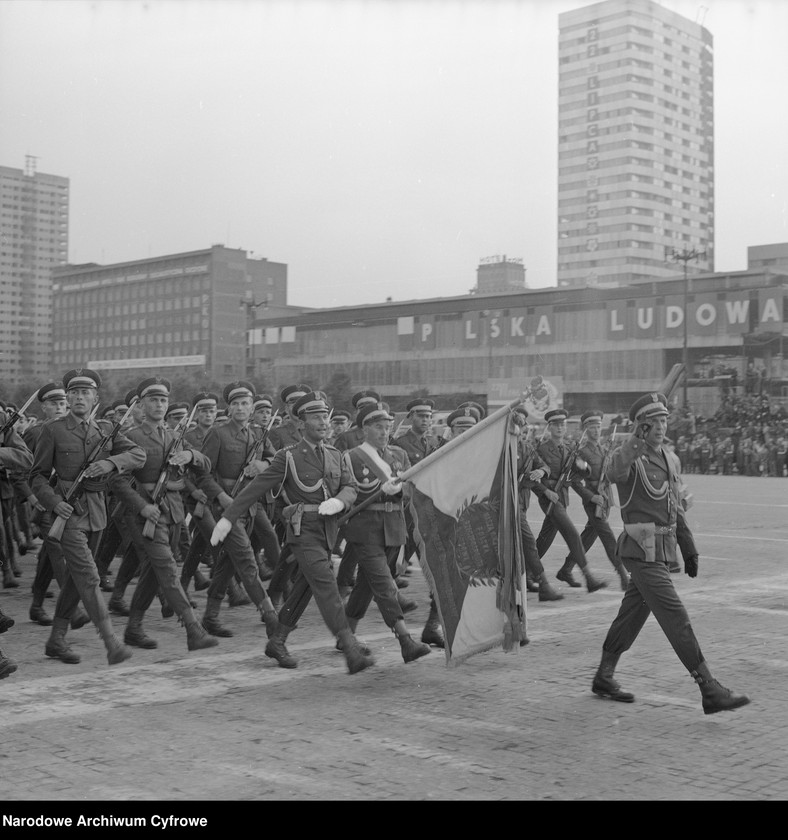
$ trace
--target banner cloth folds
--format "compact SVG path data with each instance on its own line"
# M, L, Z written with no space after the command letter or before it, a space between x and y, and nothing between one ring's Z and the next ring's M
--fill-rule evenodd
M516 471L517 461L517 427L512 419L513 407L522 403L516 399L423 460L407 479L409 501L420 564L437 604L446 642L445 651L448 666L453 666L478 653L501 646L506 650L519 650L519 639L525 639L525 613L524 562L519 527Z

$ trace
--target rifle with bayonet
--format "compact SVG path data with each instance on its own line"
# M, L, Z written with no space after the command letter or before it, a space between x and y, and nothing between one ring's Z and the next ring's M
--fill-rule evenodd
M191 414L182 418L175 427L173 438L165 453L160 472L151 495L151 502L161 509L162 504L166 503L167 484L171 476L170 458L182 449L184 437L192 421L197 409L196 404L192 409ZM153 520L147 519L142 531L144 538L153 539L155 535L156 524Z
M273 414L261 437L250 452L236 481L229 495L234 499L247 483L250 479L246 472L253 462L262 459L270 432L276 419L279 414L279 408Z
M38 391L37 391L32 394L21 408L15 410L9 414L5 422L0 430L0 441L4 440L6 433L10 431L16 424L33 401L37 397Z
M599 519L606 519L612 502L612 494L611 483L607 475L607 471L609 467L615 445L615 438L617 425L614 425L604 451L599 482L597 486L596 495L602 496L603 502L595 505L595 516Z
M83 489L82 485L86 475L86 471L102 452L108 444L113 442L131 412L133 406L136 402L136 397L121 419L114 422L111 428L103 433L98 441L85 459L76 478L69 489L64 495L63 501L75 508ZM69 517L56 516L53 521L48 533L48 537L56 541L60 540L67 521ZM89 423L93 420L99 407L97 402L87 419Z
M578 453L584 442L586 437L585 429L582 434L570 450L569 456L560 473L553 489L560 499L561 492L571 479ZM544 515L549 515L553 508L554 504L551 500Z

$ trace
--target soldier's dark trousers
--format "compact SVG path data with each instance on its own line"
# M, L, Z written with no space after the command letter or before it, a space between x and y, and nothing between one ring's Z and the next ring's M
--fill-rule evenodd
M553 543L556 533L560 533L569 548L569 555L572 562L577 564L582 570L587 564L579 533L572 522L565 507L560 503L553 504L550 514L546 514L550 503L546 497L538 496L539 505L546 515L536 542L539 559L543 557Z
M339 593L331 559L331 547L314 545L300 546L294 543L292 549L301 573L296 578L292 590L279 614L279 621L292 629L295 625L313 596L327 626L333 635L337 635L344 630L350 630L342 600Z
M378 606L385 623L390 628L404 617L397 598L398 590L391 571L392 565L396 565L401 546L386 547L378 545L354 543L353 548L358 565L357 570L357 580L345 606L345 610L347 617L358 621L364 616L373 598Z
M630 574L630 582L624 595L617 615L610 627L603 645L603 650L619 656L631 647L649 616L652 612L679 658L688 671L695 671L704 659L687 612L676 592L667 565L662 562L649 562L622 557L623 564Z
M97 546L101 536L101 531L90 532L71 526L69 521L65 526L60 542L67 569L67 573L56 604L54 618L69 620L81 599L92 621L96 625L109 619L109 613L101 592L99 577L93 557L91 548Z
M237 573L246 591L255 604L259 606L267 597L260 578L247 530L249 525L248 517L241 517L233 525L232 529L225 539L219 558L214 564L214 570L207 593L207 598L221 601L225 597L230 580Z
M584 553L588 552L598 537L602 544L609 560L613 566L617 568L619 563L616 552L617 540L607 519L600 519L596 517L594 503L583 501L583 507L587 516L587 522L580 534L580 538ZM567 557L566 567L571 569L573 562Z
M179 617L186 617L194 621L190 603L180 583L177 565L171 549L171 538L176 527L160 520L156 525L153 539L148 539L141 534L146 520L139 516L127 516L126 521L132 541L141 559L139 577L129 609L135 612L146 612L160 588L165 599Z
M518 513L519 517L519 524L523 549L525 566L529 576L535 581L538 581L544 573L544 567L541 561L537 548L536 541L526 517L526 512L520 508Z

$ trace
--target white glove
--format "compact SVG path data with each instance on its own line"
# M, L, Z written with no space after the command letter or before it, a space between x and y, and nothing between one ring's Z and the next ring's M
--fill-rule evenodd
M386 495L396 495L402 491L402 483L394 479L390 479L382 485L381 490Z
M343 511L345 506L343 501L335 497L324 501L319 505L318 512L320 515L327 516L333 515Z
M225 539L232 529L233 525L227 518L221 517L214 527L211 537L211 545L216 546Z

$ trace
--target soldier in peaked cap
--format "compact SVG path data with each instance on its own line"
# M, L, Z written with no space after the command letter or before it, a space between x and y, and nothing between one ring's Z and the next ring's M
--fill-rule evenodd
M46 612L43 605L47 590L53 578L57 578L59 586L65 575L66 569L62 553L57 543L48 544L44 541L38 553L35 577L32 586L32 602L29 613L30 620L43 626L51 626L52 620ZM64 416L68 409L65 390L61 384L50 382L38 390L37 398L41 405L44 416L44 423L53 419ZM51 513L44 509L27 483L28 500L38 519L41 534L47 534L52 520ZM42 423L27 428L22 436L31 453L35 451L43 427ZM52 554L57 556L53 566Z
M439 447L442 443L431 433L435 404L432 399L420 397L410 401L406 406L406 417L411 426L408 430L394 439L393 443L405 451L411 465L417 464ZM445 643L436 604L431 593L429 614L421 635L421 642L443 648ZM405 564L410 565L412 556L417 553L417 543L414 536L414 523L408 506L404 506L407 534L407 540L404 550Z
M580 535L582 545L586 555L598 537L610 561L620 578L622 589L626 591L629 580L628 574L621 561L616 554L616 540L607 518L609 507L608 493L603 488L600 496L600 483L606 451L600 442L602 428L603 412L599 410L588 410L581 415L581 424L586 437L586 442L578 451L579 457L588 464L589 472L584 476L576 475L571 482L572 488L581 498L587 521ZM565 560L564 568L570 571L573 565L572 559L569 555Z
M164 418L165 422L171 429L175 429L181 421L185 419L189 415L191 408L187 403L181 402L175 402L168 405Z
M280 399L284 406L286 415L280 424L272 429L268 439L275 450L291 445L300 441L301 437L300 423L291 410L297 401L313 390L310 386L303 384L295 384L284 387L280 393Z
M124 641L131 646L149 649L157 646L157 642L145 634L142 624L145 613L160 589L167 603L179 617L185 626L189 651L215 646L218 640L208 635L195 618L192 608L178 579L177 565L171 548L176 529L184 522L185 514L181 494L184 488L183 473L188 469L196 474L206 474L211 462L184 439L175 450L176 432L165 423L171 384L160 376L142 380L138 387L138 394L143 410L142 424L128 432L128 437L146 452L146 461L128 474L111 478L113 493L124 508L124 519L141 562L138 582L131 603ZM165 495L160 502L152 495L162 475L166 475ZM154 528L152 536L146 535L144 530L150 526Z
M74 369L62 377L70 412L45 424L40 435L30 475L32 488L43 507L65 522L60 544L68 571L57 602L51 634L45 646L46 655L68 663L79 663L79 656L72 651L65 637L71 618L81 598L105 645L109 664L116 664L129 658L132 652L117 639L101 592L99 576L92 553L107 523L105 491L107 478L114 472L121 474L141 466L145 460L145 452L120 432L112 440L104 440L98 426L89 416L97 401L97 390L101 383L99 374L87 369ZM100 449L84 471L84 479L77 494L67 503L66 497L88 458L100 443ZM56 481L49 483L54 472Z
M704 713L709 714L738 708L751 702L746 695L736 695L713 678L692 627L686 610L674 588L670 571L681 569L675 552L678 544L684 559L684 570L692 579L698 574L698 554L681 500L681 478L669 450L664 445L669 412L665 395L651 392L635 401L630 410L630 418L635 424L635 431L612 455L608 476L617 486L624 529L618 540L618 554L630 575L630 582L603 644L601 662L592 684L592 691L597 695L622 702L634 702L634 695L622 690L613 675L620 656L631 647L652 611L678 657L700 688Z
M254 386L246 381L237 381L227 385L222 392L228 405L229 420L220 426L214 425L205 436L202 451L210 461L210 472L199 481L198 487L204 490L211 505L214 519L218 520L233 501L240 488L267 470L272 452L262 452L260 437L250 425L254 399ZM233 633L219 623L219 613L222 601L236 574L260 613L270 638L277 625L276 612L261 580L250 538L253 529L259 535L268 563L273 566L279 561L279 541L268 517L255 500L242 512L225 542L224 549L214 562L214 573L207 591L206 609L201 622L211 635L230 637Z
M334 445L337 438L350 427L352 416L350 411L340 408L333 410L330 421L331 425L331 430L329 434L328 442Z
M374 390L365 389L354 394L351 401L353 409L356 413L356 419L348 430L337 436L334 445L341 451L348 450L361 444L364 440L364 436L363 431L358 424L357 417L359 410L366 404L376 404L381 402L381 396Z
M578 532L568 514L569 490L568 483L558 485L567 470L585 475L588 471L588 467L564 441L568 412L561 407L545 412L544 418L547 422L548 439L537 446L537 453L550 471L541 480L532 484L531 488L538 497L539 504L545 515L540 532L536 540L539 557L542 559L554 540L556 533L560 533L568 546L572 561L580 567L586 579L587 588L590 593L606 587L607 583L596 578L589 567ZM573 587L581 586L563 565L555 577Z
M463 433L477 424L482 418L479 410L475 405L466 404L454 410L447 418L447 425L450 429L453 437Z
M273 397L267 394L259 394L254 397L254 413L253 422L262 429L266 429L271 419L273 412Z
M364 442L347 453L358 487L358 504L383 491L383 501L371 503L347 522L344 529L345 538L358 567L357 580L344 609L353 633L374 598L386 623L398 640L404 662L410 662L430 653L429 645L414 641L404 621L404 614L399 601L399 591L394 579L400 548L407 542L407 530L402 497L402 485L396 478L411 466L406 451L388 442L393 418L381 403L365 403L358 412L357 421L364 434Z
M298 662L287 651L285 641L313 594L328 628L339 640L351 674L373 665L375 660L363 653L348 624L331 562L331 552L337 538L337 516L352 505L357 495L357 486L346 457L334 447L323 443L329 431L329 407L325 398L318 391L300 397L293 408L303 424L304 436L300 443L277 452L268 470L254 478L225 511L214 532L212 542L222 542L234 527L233 522L268 491L284 494L290 503L284 512L287 522L287 542L291 547L300 571L292 590L279 614L279 626L268 642L265 653L285 668L295 668Z
M521 431L517 446L517 471L519 491L519 506L518 517L523 549L528 591L539 592L539 601L553 601L562 600L564 596L557 592L548 581L545 570L538 553L534 536L527 519L527 515L532 485L551 472L536 450L534 441L528 439L526 428L528 413L524 406L519 406L514 409L514 418Z
M181 585L186 593L193 578L196 590L201 591L208 588L210 581L199 569L200 562L206 560L208 565L212 565L219 553L211 551L210 538L215 522L206 492L186 474L186 488L184 494L184 503L186 511L190 514L191 543L181 569ZM192 402L196 410L196 425L186 432L185 439L195 448L202 451L205 438L215 423L218 409L219 397L215 393L203 391L195 395Z

